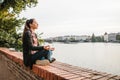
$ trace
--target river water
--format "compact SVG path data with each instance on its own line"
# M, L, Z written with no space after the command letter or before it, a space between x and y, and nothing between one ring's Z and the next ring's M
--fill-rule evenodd
M87 68L103 72L107 72L108 73L120 75L120 44L118 43L74 43L70 44L58 43L52 43L51 45L55 47L56 48L54 52L53 53L53 57L54 57L59 61L70 64L75 66L84 67L82 68Z

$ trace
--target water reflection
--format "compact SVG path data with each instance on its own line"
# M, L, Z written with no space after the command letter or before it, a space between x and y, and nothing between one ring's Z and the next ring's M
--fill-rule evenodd
M53 56L57 58L57 60L62 62L71 64L77 66L93 69L99 71L106 72L114 74L120 75L120 44L110 43L86 43L70 44L54 43L53 43L56 48L55 52L54 50L54 54Z

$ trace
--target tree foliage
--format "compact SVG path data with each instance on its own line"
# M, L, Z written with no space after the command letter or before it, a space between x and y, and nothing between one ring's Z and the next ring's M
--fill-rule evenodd
M104 37L102 36L97 36L96 38L95 36L95 41L98 42L104 42Z
M92 42L96 42L96 39L94 34L93 32L91 39Z
M17 33L17 29L21 27L25 21L25 18L19 18L19 15L21 11L26 9L29 8L36 6L37 2L37 0L4 0L4 2L0 4L0 46L3 47L13 47L17 49L20 49L21 47L22 42L21 41L21 34L19 34Z
M116 35L116 40L120 40L120 35Z

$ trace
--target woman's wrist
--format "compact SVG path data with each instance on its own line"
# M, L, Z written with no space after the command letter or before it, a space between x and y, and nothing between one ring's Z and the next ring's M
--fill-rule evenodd
M44 46L45 51L46 50L49 50L50 48L50 46L48 45L46 46Z

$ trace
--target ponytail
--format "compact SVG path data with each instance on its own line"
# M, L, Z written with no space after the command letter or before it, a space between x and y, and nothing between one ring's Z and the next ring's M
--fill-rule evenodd
M28 21L27 19L24 27L23 36L24 37L25 32L29 30L30 30L30 24L32 24L34 20L35 19L29 19Z
M28 30L30 29L29 20L27 20L25 24L25 25L24 29L23 34Z

